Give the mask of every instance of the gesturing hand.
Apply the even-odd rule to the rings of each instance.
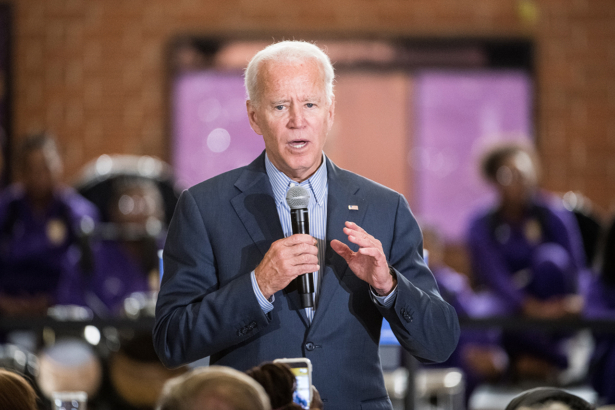
[[[395,287],[397,282],[395,278],[390,275],[387,261],[383,251],[381,242],[369,234],[363,229],[354,223],[346,221],[343,231],[348,237],[349,241],[358,245],[360,250],[353,252],[347,245],[337,240],[330,241],[332,249],[345,259],[349,266],[356,276],[370,284],[379,295],[388,295]]]
[[[317,240],[306,234],[295,234],[291,236],[274,242],[268,250],[260,264],[255,268],[255,277],[263,296],[268,299],[277,291],[285,288],[293,279],[302,274],[319,270],[318,261],[318,256]]]

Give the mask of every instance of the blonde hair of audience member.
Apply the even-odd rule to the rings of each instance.
[[[37,410],[37,397],[35,392],[31,385],[21,376],[19,374],[0,368],[0,409],[23,410]]]
[[[269,398],[261,385],[249,376],[232,368],[221,366],[211,366],[198,368],[179,377],[169,380],[165,385],[158,403],[157,410],[271,410]]]

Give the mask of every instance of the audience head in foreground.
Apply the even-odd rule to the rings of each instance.
[[[295,377],[289,367],[282,363],[273,363],[269,362],[250,369],[245,373],[262,385],[268,395],[273,409],[286,408],[291,409],[293,404],[293,395],[296,386]]]
[[[19,410],[37,410],[37,396],[31,385],[21,376],[16,373],[0,368],[0,408],[4,409]]]
[[[561,389],[548,387],[541,387],[528,390],[516,397],[509,403],[505,410],[525,410],[530,409],[553,410],[593,410],[595,407],[585,400],[577,396],[567,392]]]
[[[260,384],[242,372],[223,366],[211,366],[196,369],[183,375],[168,381],[165,385],[158,403],[157,410],[271,410],[271,406],[266,393]]]

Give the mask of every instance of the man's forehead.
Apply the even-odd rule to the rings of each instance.
[[[273,61],[265,61],[259,69],[259,80],[270,81],[288,81],[301,76],[308,77],[317,76],[324,84],[324,76],[320,66],[316,60],[311,59],[309,60]]]
[[[278,93],[288,91],[297,86],[305,86],[305,91],[315,97],[325,91],[325,81],[322,71],[317,63],[297,61],[296,63],[290,62],[270,62],[260,70],[258,81],[258,85],[261,89],[269,92]],[[313,89],[308,91],[309,87]]]

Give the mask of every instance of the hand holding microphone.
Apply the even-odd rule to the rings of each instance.
[[[307,218],[307,205],[309,201],[309,193],[305,189],[301,188],[307,196],[305,204],[305,210],[305,219],[297,223],[307,228],[305,233],[295,232],[293,221],[293,235],[274,242],[255,271],[256,279],[260,289],[265,298],[269,298],[276,292],[285,288],[291,281],[299,276],[310,272],[309,276],[314,276],[310,273],[319,270],[318,259],[318,251],[316,239],[308,235],[309,225]],[[292,222],[293,207],[291,207],[291,220]],[[303,196],[292,194],[293,198]]]

